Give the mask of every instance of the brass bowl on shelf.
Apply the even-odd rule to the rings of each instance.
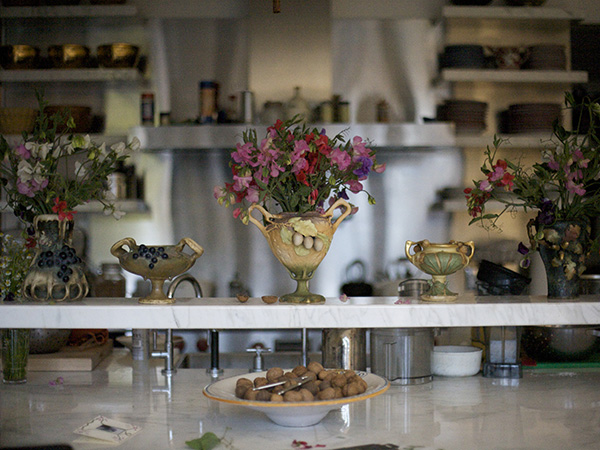
[[[23,132],[31,133],[33,130],[38,111],[32,108],[22,107],[6,107],[4,108],[0,108],[0,133],[5,134],[20,134]]]
[[[37,67],[40,52],[39,48],[29,45],[23,45],[19,44],[17,45],[6,45],[0,46],[0,66],[4,69],[33,69]]]
[[[133,238],[128,237],[116,242],[110,249],[111,254],[117,258],[122,268],[129,272],[150,280],[152,284],[152,291],[148,296],[139,299],[139,303],[148,304],[173,304],[175,299],[166,297],[163,287],[165,281],[183,273],[190,269],[198,258],[203,254],[204,249],[190,238],[182,238],[177,245],[165,245],[147,246],[143,244],[138,245]],[[191,254],[183,251],[186,245],[192,250]]]
[[[48,54],[51,65],[54,68],[80,68],[89,66],[90,49],[84,45],[74,44],[64,44],[62,45],[53,45],[48,48]]]
[[[115,43],[98,46],[97,50],[97,57],[99,66],[107,68],[132,68],[136,66],[139,51],[139,47],[126,43]]]

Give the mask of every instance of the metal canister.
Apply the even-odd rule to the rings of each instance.
[[[216,82],[212,81],[201,81],[199,84],[199,117],[200,123],[212,123],[216,121],[218,108],[217,107],[217,94],[218,86]]]
[[[371,372],[386,377],[393,384],[405,385],[422,384],[432,381],[431,356],[434,344],[434,328],[398,328],[396,329],[372,329],[370,335],[371,359]]]
[[[150,92],[146,92],[141,94],[141,102],[140,106],[141,114],[141,122],[142,126],[154,126],[154,114],[155,109],[154,100],[154,94]]]
[[[254,123],[255,117],[255,109],[254,92],[246,90],[241,92],[240,103],[240,115],[239,119],[241,123],[250,124]]]
[[[367,365],[366,350],[366,330],[359,328],[352,328],[348,329],[324,329],[322,333],[322,363],[325,368],[337,368],[349,370],[366,370]]]

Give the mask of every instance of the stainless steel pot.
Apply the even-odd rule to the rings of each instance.
[[[528,356],[538,361],[554,361],[558,362],[573,361],[579,361],[589,358],[600,350],[600,345],[599,330],[592,326],[531,326],[524,327],[521,342],[523,348]]]

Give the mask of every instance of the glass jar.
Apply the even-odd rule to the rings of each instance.
[[[103,263],[101,267],[101,272],[97,279],[96,283],[94,287],[94,292],[96,297],[125,297],[126,293],[126,281],[120,265],[116,263]]]

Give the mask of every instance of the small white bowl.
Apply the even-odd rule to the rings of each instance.
[[[431,360],[433,375],[453,377],[461,377],[472,376],[476,374],[480,371],[482,356],[482,349],[471,346],[435,346],[433,350]]]

